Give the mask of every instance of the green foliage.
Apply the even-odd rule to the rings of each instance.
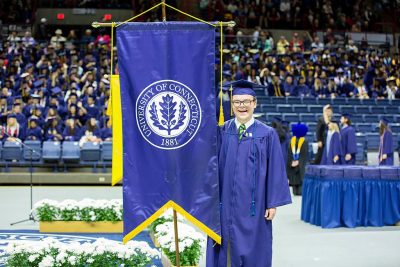
[[[200,259],[201,253],[201,247],[199,242],[197,241],[193,241],[195,242],[191,246],[187,248],[182,252],[179,253],[180,257],[180,265],[183,266],[194,266],[198,265]],[[171,252],[167,249],[163,248],[163,252],[168,258],[171,262],[172,264],[176,266],[176,254],[175,252]]]

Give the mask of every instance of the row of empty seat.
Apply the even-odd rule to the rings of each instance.
[[[290,113],[313,113],[322,114],[323,106],[321,105],[315,105],[293,104],[260,104],[257,109],[258,112],[269,113],[269,112]],[[335,112],[340,114],[345,113],[364,115],[373,114],[379,114],[383,115],[392,114],[398,114],[400,110],[400,106],[362,106],[342,105],[333,106]]]
[[[13,162],[22,162],[28,166],[31,160],[37,165],[37,163],[77,163],[110,163],[112,158],[112,142],[106,142],[98,143],[94,142],[85,142],[81,148],[78,142],[74,142],[66,141],[62,142],[46,141],[42,143],[39,141],[25,141],[23,146],[21,143],[5,141],[2,145],[0,141],[0,162],[4,163]]]
[[[256,90],[258,102],[264,104],[294,104],[317,105],[324,105],[328,104],[335,105],[350,105],[354,106],[358,105],[379,106],[400,106],[400,99],[392,99],[394,100],[386,99],[369,99],[347,98],[325,98],[303,97],[305,98],[297,97],[273,97],[265,96],[264,91]]]

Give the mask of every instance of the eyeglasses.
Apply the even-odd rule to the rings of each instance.
[[[235,107],[239,107],[242,103],[243,105],[244,106],[248,106],[254,101],[255,101],[254,99],[252,100],[247,99],[242,101],[237,100],[233,101],[232,102]]]

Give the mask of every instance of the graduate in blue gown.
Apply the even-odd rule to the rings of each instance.
[[[291,199],[286,172],[281,150],[279,139],[274,129],[254,119],[253,114],[256,104],[255,92],[251,88],[258,85],[242,80],[233,83],[233,102],[235,118],[225,122],[220,131],[219,173],[220,179],[221,221],[222,245],[217,245],[209,238],[207,253],[207,267],[226,267],[228,263],[232,266],[265,267],[271,266],[272,252],[272,223],[277,207],[291,203]]]
[[[329,122],[328,125],[328,129],[329,129],[327,134],[325,146],[322,157],[321,164],[322,165],[338,165],[342,164],[342,157],[343,155],[338,124],[335,122]]]
[[[357,150],[355,130],[351,125],[351,115],[347,113],[343,114],[342,115],[340,121],[342,125],[342,129],[340,131],[341,142],[342,146],[342,150],[344,157],[342,161],[343,164],[350,165],[354,165],[356,162],[356,156]]]
[[[38,126],[38,118],[34,116],[33,115],[30,119],[29,117],[29,126],[26,132],[26,140],[41,141],[43,140],[43,132],[41,128],[41,127]]]
[[[389,123],[388,119],[384,118],[383,117],[380,121],[380,127],[379,125],[380,132],[380,136],[379,157],[379,165],[394,165],[393,154],[393,138],[392,133],[389,127]]]

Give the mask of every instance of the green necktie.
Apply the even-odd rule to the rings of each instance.
[[[246,126],[243,124],[242,123],[239,127],[238,132],[239,138],[239,140],[240,142],[246,129]]]

